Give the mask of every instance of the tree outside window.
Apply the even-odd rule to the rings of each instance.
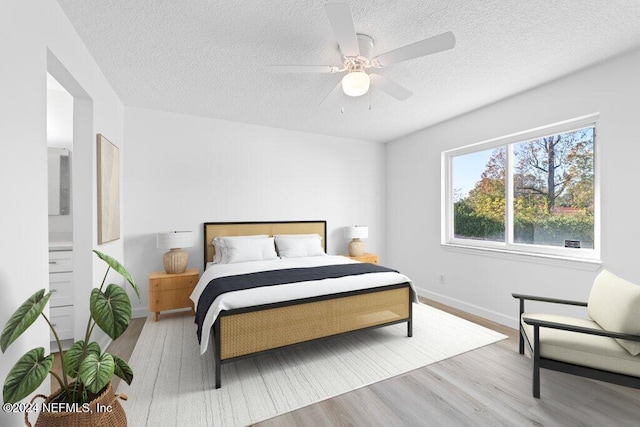
[[[529,245],[591,249],[595,248],[595,201],[594,168],[595,124],[585,127],[537,137],[496,147],[451,156],[451,193],[453,238],[477,242],[501,242],[507,245]],[[507,188],[512,188],[512,194],[507,195]],[[508,199],[512,205],[507,206]]]
[[[549,136],[530,141],[514,144],[514,241],[520,243],[557,246],[565,246],[565,240],[579,241],[582,248],[594,248],[594,128],[590,127],[568,132]]]

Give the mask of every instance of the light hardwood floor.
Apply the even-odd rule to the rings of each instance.
[[[515,330],[444,305],[421,298],[422,302],[508,335],[508,339],[344,394],[256,424],[261,427],[282,426],[518,426],[640,426],[640,391],[546,370],[541,371],[541,399],[534,399],[531,394],[531,359],[518,354],[518,336]],[[128,360],[146,319],[134,319],[125,334],[109,346],[108,351]]]
[[[388,426],[392,425],[427,426],[634,426],[640,425],[640,391],[546,370],[541,373],[541,399],[533,399],[531,392],[531,359],[518,354],[518,331],[423,298],[423,302],[510,336],[505,340],[315,404],[256,424],[260,427],[313,425],[326,426]]]

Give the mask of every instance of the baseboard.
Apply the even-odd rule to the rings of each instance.
[[[148,317],[152,313],[145,307],[137,307],[132,310],[132,318],[144,318]],[[168,310],[162,311],[161,314],[164,313],[169,313],[180,312],[189,310],[191,309],[185,308],[179,308],[181,309]]]
[[[147,307],[137,307],[132,310],[132,317],[135,318],[144,318],[148,317],[150,313]]]
[[[501,313],[491,310],[453,298],[434,292],[422,288],[416,287],[418,294],[419,295],[435,301],[464,311],[498,323],[511,328],[517,328],[518,322],[517,318],[505,315]]]
[[[104,352],[110,344],[111,344],[112,340],[109,336],[97,327],[95,329],[94,327],[93,337],[93,341],[96,341],[100,347],[103,351]]]
[[[90,341],[95,341],[100,347],[104,352],[111,343],[113,341],[108,335],[101,331],[97,333],[96,332],[99,327],[94,328],[94,333]],[[72,338],[68,340],[62,340],[61,343],[64,351],[68,350],[75,342]],[[50,353],[58,352],[58,347],[57,342],[53,341],[50,344]]]

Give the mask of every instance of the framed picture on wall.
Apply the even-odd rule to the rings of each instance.
[[[98,244],[102,244],[110,241],[116,240],[120,238],[120,186],[119,177],[120,173],[119,156],[119,149],[102,135],[97,133],[97,173],[98,207]]]

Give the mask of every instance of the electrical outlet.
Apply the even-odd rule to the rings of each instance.
[[[445,274],[443,273],[442,272],[439,276],[439,283],[443,285],[445,284]]]

